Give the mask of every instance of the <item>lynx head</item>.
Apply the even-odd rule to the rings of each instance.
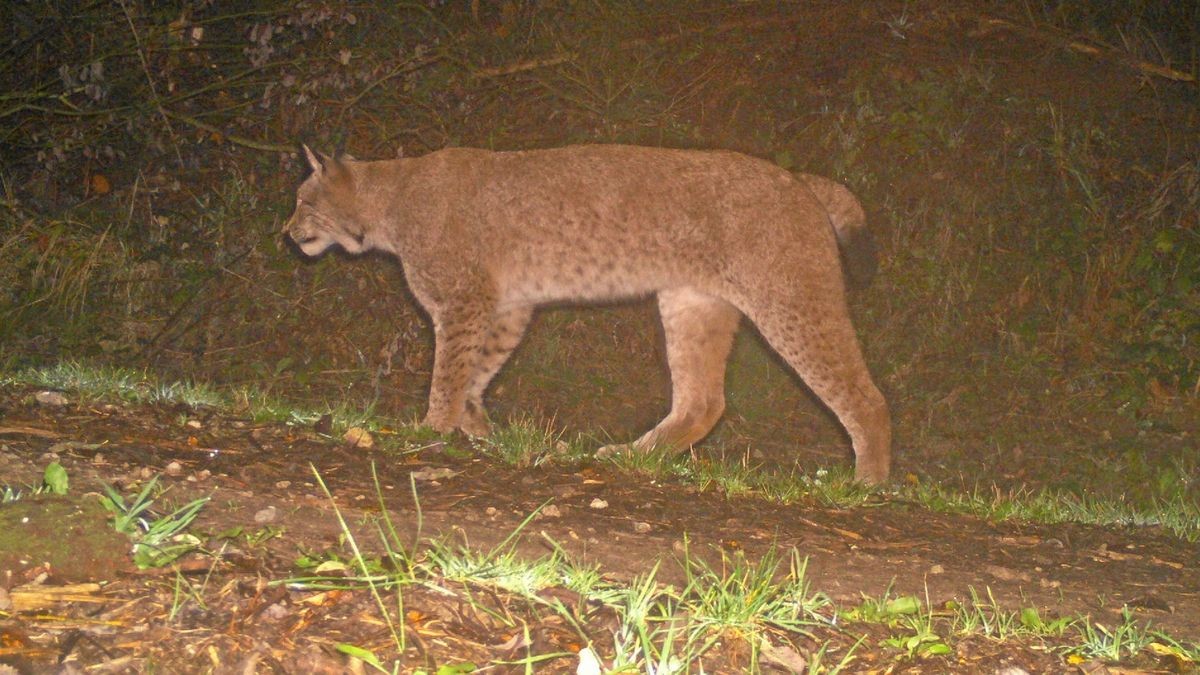
[[[285,226],[285,232],[306,256],[317,256],[336,244],[349,253],[360,253],[367,249],[365,225],[359,220],[356,196],[356,184],[352,160],[344,161],[317,153],[304,146],[304,153],[313,172],[298,189],[296,208]]]

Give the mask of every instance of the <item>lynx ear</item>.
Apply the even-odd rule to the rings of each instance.
[[[324,178],[335,179],[340,177],[344,174],[342,162],[337,158],[331,157],[322,153],[312,151],[306,144],[302,145],[307,160],[314,175]]]
[[[308,168],[311,168],[315,172],[319,172],[324,165],[324,162],[320,161],[319,157],[309,148],[307,143],[301,145],[301,148],[304,148],[304,155],[308,162]]]

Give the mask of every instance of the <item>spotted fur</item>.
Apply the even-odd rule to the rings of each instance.
[[[367,162],[335,159],[304,150],[313,173],[299,189],[296,209],[285,230],[306,255],[315,256],[336,245],[353,254],[376,249],[399,257],[412,292],[432,317],[435,335],[434,368],[426,424],[438,430],[485,436],[490,428],[482,400],[488,385],[521,339],[535,307],[544,303],[601,301],[657,294],[672,381],[672,408],[664,420],[630,445],[638,451],[657,446],[685,447],[705,437],[724,411],[724,370],[734,334],[743,315],[837,416],[852,439],[858,479],[875,484],[888,478],[892,432],[887,406],[868,371],[845,304],[846,279],[862,286],[874,271],[874,249],[860,203],[844,186],[822,177],[792,174],[768,162],[731,152],[675,150],[615,145],[596,145],[516,152],[448,149],[411,159]]]

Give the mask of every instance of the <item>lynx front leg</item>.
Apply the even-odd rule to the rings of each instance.
[[[433,315],[435,339],[434,365],[427,414],[423,423],[442,433],[449,433],[458,428],[471,435],[487,435],[486,423],[481,430],[477,422],[466,414],[468,387],[480,361],[487,325],[487,312],[477,307],[466,305],[438,311]]]
[[[680,448],[689,446],[707,435],[725,409],[724,384],[726,363],[740,317],[738,310],[724,300],[687,288],[661,291],[658,295],[659,307],[664,330],[668,363],[672,382],[672,400],[670,412],[657,426],[628,446],[608,446],[600,450],[602,455],[629,448],[642,452],[658,447]]]
[[[479,436],[486,435],[489,425],[483,402],[483,396],[489,383],[499,371],[520,342],[532,316],[532,306],[522,306],[507,310],[497,312],[488,329],[474,373],[469,383],[465,401],[465,414],[463,428],[470,434]]]

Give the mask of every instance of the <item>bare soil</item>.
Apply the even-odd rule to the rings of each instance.
[[[24,672],[58,672],[64,662],[92,671],[342,672],[348,666],[332,645],[345,641],[396,658],[389,631],[366,589],[320,593],[267,583],[307,573],[295,566],[302,553],[347,556],[334,504],[370,550],[380,547],[368,524],[380,512],[370,465],[375,463],[388,513],[412,551],[429,538],[448,538],[482,551],[498,545],[544,503],[558,508],[522,529],[517,548],[530,556],[547,555],[553,540],[577,560],[598,564],[612,579],[629,580],[662,561],[660,579],[682,585],[682,549],[719,567],[722,556],[740,552],[753,561],[770,547],[794,548],[809,559],[808,578],[843,608],[859,604],[862,594],[917,595],[937,607],[989,591],[1004,608],[1038,607],[1043,616],[1086,615],[1106,625],[1119,625],[1124,605],[1139,619],[1186,640],[1200,638],[1200,546],[1153,530],[995,522],[935,513],[881,495],[872,505],[853,509],[777,505],[619,473],[603,463],[516,469],[475,453],[446,452],[443,443],[399,458],[339,445],[311,431],[252,422],[212,411],[121,405],[39,406],[28,391],[7,390],[0,399],[0,474],[9,485],[38,485],[44,465],[56,457],[69,472],[72,496],[26,498],[1,507],[0,578],[8,591],[33,581],[51,589],[88,580],[101,584],[81,599],[0,614],[1,658]],[[538,665],[538,672],[574,672],[581,633],[550,612],[494,591],[446,584],[451,593],[413,586],[404,592],[407,668],[525,656],[521,632],[463,599],[469,595],[491,610],[529,626],[532,653],[562,652],[564,656]],[[213,499],[191,530],[205,538],[208,554],[186,557],[178,566],[196,595],[183,594],[172,570],[137,571],[129,561],[128,544],[94,513],[101,482],[130,489],[161,473],[172,505],[205,495]],[[878,644],[893,632],[883,625],[850,625],[814,628],[812,636],[780,635],[775,640],[806,654],[830,640],[835,655],[866,635],[851,672],[988,672],[1014,664],[1034,673],[1072,671],[1050,642],[959,638],[954,655],[916,659]],[[574,607],[593,647],[603,655],[615,622],[610,610],[591,605],[567,590],[546,592]],[[710,672],[742,672],[750,659],[746,645],[732,638],[712,650],[703,666]],[[417,482],[416,499],[409,488],[411,471],[448,468],[453,476]],[[320,472],[333,494],[332,502],[319,490],[309,464]],[[268,526],[278,534],[255,544],[241,534],[262,532]],[[1145,663],[1141,667],[1178,668],[1185,664]],[[608,503],[601,511],[590,506],[596,497]]]

